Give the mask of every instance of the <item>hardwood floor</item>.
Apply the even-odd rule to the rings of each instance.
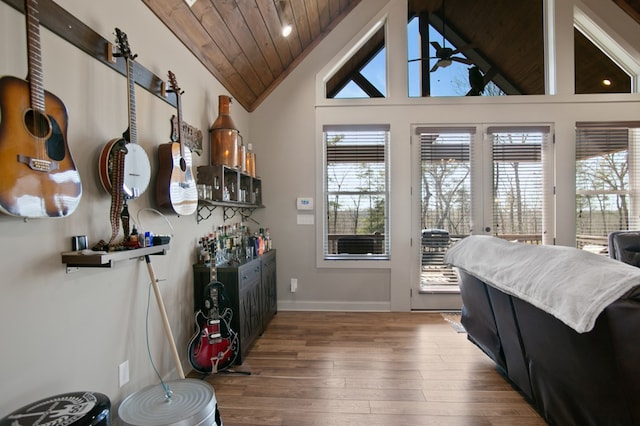
[[[496,370],[493,362],[466,338],[466,333],[457,333],[441,314],[432,312],[396,313],[283,312],[279,312],[261,337],[256,342],[242,366],[237,366],[235,371],[250,371],[251,375],[218,373],[206,378],[214,387],[224,425],[389,425],[546,425],[544,421],[524,399]]]

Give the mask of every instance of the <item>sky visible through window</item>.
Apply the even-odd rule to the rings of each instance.
[[[469,65],[453,62],[448,68],[439,68],[431,74],[431,96],[463,96],[469,91],[468,74]],[[386,48],[383,48],[362,70],[362,75],[368,79],[383,95],[387,97],[386,78]],[[414,18],[407,25],[408,39],[408,59],[415,59],[420,57],[420,39],[418,29],[418,19]],[[408,91],[409,97],[420,97],[420,61],[408,62]],[[352,81],[337,94],[335,98],[368,98],[367,94]],[[437,41],[443,46],[442,35],[430,26],[430,40]],[[430,57],[435,56],[435,49],[430,45]],[[429,63],[429,70],[433,65],[436,59],[431,59]],[[446,46],[456,48],[451,43],[447,41]],[[454,56],[464,56],[462,52]]]

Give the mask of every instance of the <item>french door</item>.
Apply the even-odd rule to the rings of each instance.
[[[417,216],[414,222],[414,249],[419,250],[416,280],[412,293],[412,309],[459,309],[461,305],[457,276],[454,270],[443,262],[444,256],[450,246],[469,235],[488,235],[535,244],[548,243],[552,237],[551,205],[553,198],[553,154],[549,126],[531,125],[488,126],[479,124],[470,126],[416,126],[413,133],[414,156],[419,164],[414,166],[415,182],[419,189],[412,191]]]

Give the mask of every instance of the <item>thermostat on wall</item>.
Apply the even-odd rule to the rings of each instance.
[[[313,198],[307,197],[298,197],[297,200],[297,210],[313,210]]]

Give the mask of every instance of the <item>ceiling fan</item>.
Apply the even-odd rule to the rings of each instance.
[[[464,57],[453,56],[467,49],[472,47],[472,45],[468,45],[461,48],[455,49],[446,46],[446,38],[445,34],[447,26],[445,16],[445,0],[442,0],[442,33],[443,41],[442,45],[436,41],[432,41],[431,44],[435,50],[435,56],[427,59],[437,59],[437,61],[430,70],[430,72],[434,72],[439,68],[445,68],[449,66],[454,62],[463,63],[469,65],[473,65],[472,61]],[[423,58],[408,60],[410,62],[423,60]]]
[[[438,59],[437,61],[430,70],[430,72],[434,72],[439,68],[445,68],[451,65],[453,61],[457,62],[462,63],[469,65],[473,65],[472,61],[464,57],[452,56],[458,53],[471,46],[465,46],[464,48],[456,49],[441,46],[439,43],[434,41],[430,43],[436,50],[435,57],[431,57],[430,59]],[[443,42],[444,45],[444,39]]]

